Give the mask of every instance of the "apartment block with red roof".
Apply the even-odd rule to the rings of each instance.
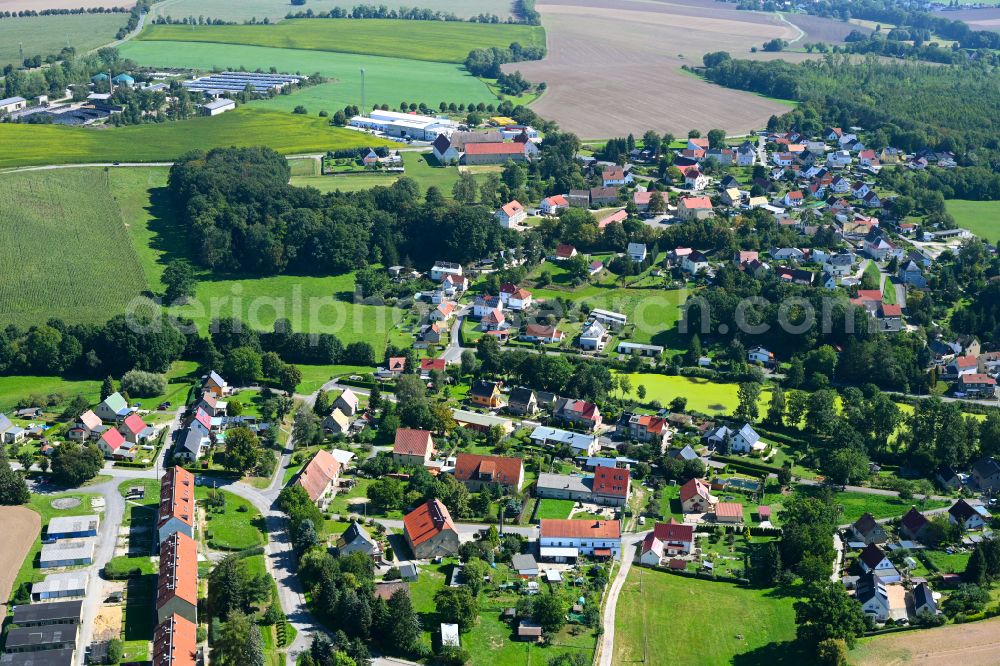
[[[199,661],[197,643],[197,625],[179,615],[175,615],[166,619],[157,626],[154,632],[152,662],[152,666],[195,666]]]
[[[440,556],[451,556],[456,554],[460,545],[458,533],[447,508],[441,501],[435,498],[428,501],[414,509],[404,517],[404,535],[416,559],[427,559]]]
[[[198,585],[197,544],[191,537],[176,531],[160,544],[160,561],[156,601],[157,621],[162,622],[177,614],[197,625]]]
[[[479,491],[483,486],[498,485],[511,492],[519,492],[524,481],[524,466],[521,458],[461,453],[457,456],[454,477],[468,487],[470,491]]]
[[[171,535],[179,531],[192,539],[194,535],[195,489],[195,479],[192,473],[180,467],[167,468],[161,480],[160,497],[157,522],[158,540],[161,543]]]

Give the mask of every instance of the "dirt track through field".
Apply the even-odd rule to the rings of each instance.
[[[11,588],[24,559],[40,532],[40,515],[24,506],[0,506],[0,523],[4,529],[4,539],[0,541],[0,602],[5,602],[11,597]],[[0,603],[0,617],[6,616],[6,608]]]
[[[899,666],[903,665],[936,666],[989,666],[997,664],[1000,651],[1000,618],[986,621],[949,626],[927,630],[906,632],[891,636],[877,638],[858,649],[859,654],[851,661],[859,666]]]
[[[712,85],[680,70],[683,63],[701,64],[702,54],[725,49],[735,57],[750,57],[750,49],[776,37],[793,40],[799,32],[773,15],[739,11],[708,0],[552,0],[537,6],[547,31],[549,55],[544,61],[506,65],[508,71],[520,70],[528,80],[546,82],[548,90],[531,108],[583,138],[603,138],[654,129],[680,135],[694,128],[704,131],[718,126],[734,134],[762,128],[771,115],[785,113],[789,107],[757,96]]]

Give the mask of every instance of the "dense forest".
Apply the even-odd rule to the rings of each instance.
[[[390,186],[360,192],[323,195],[314,189],[290,187],[287,160],[267,148],[243,148],[188,154],[171,167],[168,190],[190,231],[191,254],[201,265],[218,270],[260,274],[291,272],[303,274],[343,273],[372,263],[397,264],[408,258],[422,266],[442,257],[461,262],[482,258],[503,249],[511,232],[499,228],[487,206],[465,205],[447,199],[434,187],[422,197],[414,181],[404,178]]]

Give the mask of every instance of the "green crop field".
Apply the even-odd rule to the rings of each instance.
[[[108,173],[97,168],[0,174],[0,249],[0,323],[30,325],[58,317],[75,322],[98,323],[124,310],[129,301],[146,289],[146,278],[130,239],[123,213],[115,204]]]
[[[300,19],[285,21],[275,25],[149,25],[137,39],[148,41],[176,41],[242,44],[254,46],[340,52],[442,62],[462,63],[471,49],[496,47],[505,48],[515,41],[525,46],[545,44],[544,31],[541,27],[511,24],[488,24],[457,22],[354,19],[329,20]]]
[[[953,216],[958,226],[969,230],[978,236],[991,242],[996,242],[1000,237],[1000,201],[947,200],[946,205],[947,212]]]
[[[68,44],[76,49],[79,55],[113,41],[118,30],[125,25],[128,15],[124,13],[41,16],[0,19],[0,67],[9,64],[20,65],[23,59],[19,45],[23,45],[24,57],[55,54]]]
[[[287,0],[241,0],[237,2],[230,0],[163,0],[154,5],[151,11],[154,16],[169,16],[175,19],[199,16],[241,22],[254,18],[261,19],[267,18],[273,21],[283,19],[289,12],[310,9],[317,13],[339,8],[349,9],[360,3],[347,0],[310,0],[307,7],[291,7]],[[418,3],[395,2],[381,3],[393,8],[404,5],[452,13],[463,18],[486,14],[494,14],[503,18],[510,16],[512,3],[506,0],[422,0]]]
[[[648,663],[698,664],[704,666],[739,664],[792,664],[809,662],[795,641],[794,598],[778,595],[769,590],[749,589],[727,583],[699,580],[637,567],[632,567],[618,602],[615,623],[614,664]]]
[[[288,114],[271,110],[242,108],[216,117],[199,117],[184,121],[140,125],[121,128],[95,129],[44,125],[0,124],[0,168],[34,165],[121,161],[142,162],[170,161],[191,150],[227,146],[266,145],[283,154],[314,152],[387,144],[381,140],[346,129],[331,127],[325,119]]]
[[[455,64],[421,61],[353,54],[224,44],[145,41],[132,41],[119,47],[122,55],[142,65],[207,70],[246,68],[250,70],[275,68],[282,72],[310,74],[317,73],[334,81],[305,88],[291,95],[280,95],[272,99],[254,102],[253,106],[290,111],[299,105],[305,106],[311,115],[325,109],[331,113],[348,105],[361,105],[360,69],[365,68],[366,103],[396,106],[403,101],[428,104],[436,107],[441,101],[460,103],[496,103],[497,99],[483,82]]]

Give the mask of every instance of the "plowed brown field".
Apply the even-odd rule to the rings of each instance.
[[[653,129],[681,134],[693,129],[723,128],[732,134],[762,128],[771,115],[785,113],[789,107],[775,101],[709,84],[680,70],[684,63],[700,64],[703,53],[724,50],[736,57],[750,57],[750,49],[776,37],[793,41],[800,32],[772,15],[740,11],[708,0],[549,0],[537,6],[547,31],[549,54],[544,61],[512,64],[504,69],[521,71],[528,80],[547,82],[547,92],[531,107],[544,117],[556,120],[562,128],[586,138],[604,138]]]
[[[851,655],[851,662],[860,666],[941,666],[992,666],[998,663],[1000,652],[1000,619],[958,625],[953,625],[927,630],[905,632],[893,635],[875,638],[860,645]]]
[[[39,534],[41,520],[39,514],[23,506],[0,506],[0,523],[3,527],[4,537],[0,542],[0,616],[7,615],[3,603],[10,598],[12,585],[25,558]]]

